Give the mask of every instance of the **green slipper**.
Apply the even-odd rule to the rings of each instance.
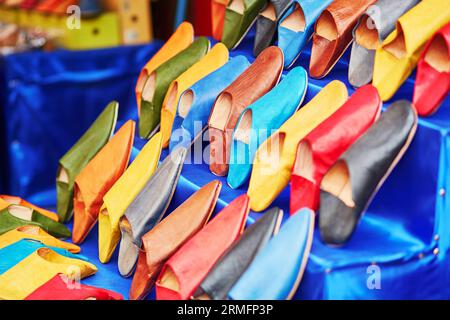
[[[188,47],[163,64],[150,74],[144,86],[142,93],[141,108],[139,124],[139,134],[141,138],[149,139],[156,133],[159,128],[161,116],[161,110],[163,101],[171,83],[194,64],[199,61],[202,57],[208,53],[210,47],[210,43],[208,39],[204,37],[199,37]]]
[[[232,0],[227,7],[226,11],[223,34],[222,37],[222,42],[231,50],[235,49],[246,35],[257,18],[260,12],[267,4],[267,0]]]
[[[91,126],[70,150],[60,159],[56,182],[57,188],[57,211],[60,221],[64,223],[71,219],[73,213],[73,199],[74,183],[75,179],[81,171],[87,164],[103,147],[110,139],[114,131],[116,125],[119,103],[114,101],[108,105]]]
[[[0,235],[23,226],[38,226],[51,235],[58,238],[67,238],[71,237],[71,232],[64,224],[57,222],[47,217],[42,215],[36,211],[26,207],[13,205],[0,211]]]

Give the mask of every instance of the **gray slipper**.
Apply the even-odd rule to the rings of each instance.
[[[395,28],[398,18],[408,11],[417,4],[420,0],[406,0],[402,1],[382,0],[378,0],[375,4],[369,7],[365,14],[361,16],[353,32],[354,41],[352,46],[349,67],[349,82],[355,87],[360,87],[372,82],[374,62],[376,49],[380,46],[382,42]]]
[[[176,188],[183,166],[186,156],[187,150],[181,147],[174,150],[162,163],[153,176],[139,194],[134,201],[130,204],[120,222],[120,226],[122,237],[120,245],[118,266],[120,274],[125,277],[130,277],[134,270],[142,243],[141,237],[144,235],[159,223],[163,217],[170,203]]]

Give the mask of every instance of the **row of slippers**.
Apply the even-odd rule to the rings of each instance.
[[[348,47],[352,45],[349,67],[349,80],[352,85],[359,87],[372,82],[378,88],[383,101],[389,100],[413,70],[424,48],[425,42],[437,31],[450,21],[450,9],[445,0],[429,0],[425,1],[413,0],[394,1],[390,0],[313,0],[258,0],[246,1],[242,0],[224,1],[214,0],[212,6],[213,35],[233,50],[245,36],[252,24],[256,21],[256,30],[254,50],[255,57],[273,43],[277,33],[277,45],[282,49],[285,59],[284,64],[287,68],[293,65],[312,36],[312,47],[310,67],[310,75],[314,78],[321,78],[327,75]],[[427,61],[436,73],[443,72],[449,74],[450,66],[440,59],[448,59],[448,45],[441,47],[437,45],[431,49],[437,52],[429,55]]]
[[[78,281],[97,272],[97,268],[85,257],[77,254],[81,249],[76,245],[61,241],[57,238],[68,238],[71,234],[69,229],[64,225],[58,222],[58,216],[52,212],[34,205],[18,197],[2,195],[0,199],[0,300],[83,300],[87,299],[108,300],[119,300],[123,298],[118,294],[110,291],[81,284]]]
[[[246,117],[240,117],[243,112],[264,107],[264,112],[271,113],[266,106],[268,101],[280,94],[291,94],[292,101],[301,102],[303,95],[296,96],[287,90],[292,84],[285,80],[275,87],[281,78],[283,55],[279,48],[271,47],[264,49],[251,66],[244,57],[238,56],[229,60],[228,51],[220,42],[209,51],[209,40],[201,37],[193,41],[194,32],[190,23],[183,23],[172,36],[143,69],[139,78],[136,88],[137,101],[140,118],[139,133],[142,138],[149,138],[160,129],[163,135],[163,147],[179,144],[188,147],[203,131],[208,121],[212,133],[211,142],[225,140],[224,147],[214,150],[218,157],[229,159],[229,148],[231,137],[215,131],[233,130],[242,122],[247,126]],[[420,115],[426,116],[435,112],[448,93],[450,87],[449,52],[450,48],[448,37],[450,25],[446,25],[434,35],[427,45],[420,60],[414,93],[413,102]],[[299,71],[292,70],[297,76],[296,80],[292,74],[292,80],[300,82],[299,90],[302,94],[306,88],[307,75],[298,75]],[[219,175],[225,175],[228,169],[226,165],[215,173]],[[393,88],[392,81],[384,81],[383,85],[387,84]],[[433,95],[428,94],[429,88],[433,88]],[[379,92],[385,89],[376,86]],[[293,111],[289,106],[287,114]]]
[[[134,135],[134,123],[129,121],[105,144],[96,142],[95,138],[108,140],[117,112],[117,103],[109,105],[87,132],[60,162],[58,189],[58,205],[69,209],[72,198],[75,218],[72,240],[80,244],[99,219],[99,255],[102,262],[108,262],[120,239],[119,270],[124,277],[130,276],[138,266],[130,295],[134,299],[143,298],[156,282],[159,298],[188,299],[215,263],[243,230],[250,206],[258,211],[264,210],[289,182],[291,174],[290,168],[294,167],[291,213],[304,206],[316,210],[318,206],[317,196],[322,188],[319,216],[321,235],[325,242],[338,245],[347,242],[371,199],[409,146],[417,126],[417,115],[409,103],[405,101],[396,102],[377,120],[381,110],[381,101],[375,88],[371,86],[360,87],[348,100],[346,85],[334,80],[278,130],[284,137],[283,152],[278,162],[269,154],[262,157],[255,155],[254,174],[261,175],[251,181],[260,181],[250,185],[248,194],[235,200],[212,220],[204,229],[198,229],[208,221],[220,191],[220,183],[215,181],[202,188],[161,222],[174,194],[187,153],[186,148],[177,148],[157,167],[162,144],[162,136],[159,132],[148,142],[130,166],[126,169]],[[74,172],[72,164],[86,161],[87,152],[92,152],[100,150],[81,170],[74,180],[69,179],[68,172]],[[301,214],[309,217],[307,221],[314,221],[315,216],[312,210],[300,209]],[[305,241],[311,238],[312,226],[303,237],[303,247],[308,247]],[[274,254],[284,254],[272,250],[264,259],[271,260]],[[281,135],[275,135],[268,143],[273,143]],[[297,277],[292,277],[291,285],[298,283]],[[297,251],[305,258],[304,251]],[[208,237],[214,237],[214,241],[208,241]],[[299,271],[299,265],[291,270]],[[156,253],[162,249],[161,257]],[[72,189],[73,197],[67,192]],[[292,291],[283,297],[290,297]],[[296,152],[299,148],[296,165]]]
[[[58,209],[64,220],[70,216],[72,198],[75,215],[73,241],[81,243],[99,218],[99,245],[101,262],[107,262],[122,236],[121,247],[119,254],[119,268],[122,275],[127,276],[131,275],[138,259],[145,235],[153,230],[164,215],[177,183],[186,153],[185,148],[175,148],[169,158],[165,160],[151,179],[157,163],[164,136],[161,132],[154,135],[130,167],[123,173],[129,158],[134,132],[134,122],[127,122],[110,141],[105,144],[113,130],[117,114],[117,104],[113,103],[104,112],[78,143],[61,159],[58,177]],[[359,139],[364,142],[352,144],[375,120],[380,110],[381,101],[376,90],[372,86],[363,87],[347,102],[347,91],[342,83],[335,81],[322,90],[309,104],[283,125],[286,143],[283,148],[288,156],[282,155],[282,169],[274,172],[275,188],[268,190],[267,185],[272,185],[270,179],[263,178],[264,183],[257,185],[262,188],[252,195],[252,185],[249,189],[250,201],[255,210],[261,211],[270,205],[270,201],[280,192],[289,181],[291,169],[295,160],[295,151],[301,139],[320,124],[333,126],[346,115],[354,113],[363,104],[372,112],[360,127],[355,126],[355,132],[348,136],[343,129],[339,134],[350,140],[340,146],[340,153],[334,155],[336,160],[351,145],[348,158],[337,162],[348,166],[337,165],[329,171],[339,179],[330,178],[330,186],[327,190],[330,214],[320,212],[324,240],[333,243],[341,243],[347,240],[371,198],[406,149],[413,136],[417,121],[415,113],[408,102],[399,102],[392,106],[375,125]],[[358,169],[361,162],[355,160],[370,144],[366,141],[378,143],[384,153],[373,152],[373,157],[369,159],[368,167],[378,162],[380,154],[386,156],[376,168],[377,175],[370,175]],[[350,228],[337,228],[327,231],[327,227],[336,215],[337,209],[343,202],[346,206],[344,224]],[[361,186],[349,191],[348,176],[357,178]],[[259,56],[269,55],[271,61],[277,49],[269,48]],[[290,72],[305,77],[305,72],[299,68]],[[115,159],[115,163],[108,162],[115,167],[106,166],[107,159]],[[297,134],[297,129],[304,124],[304,132]],[[130,181],[137,181],[136,187],[130,189]],[[280,175],[287,167],[289,172],[287,176]],[[329,133],[319,126],[317,132]],[[104,132],[95,135],[97,139],[92,139],[94,132]],[[97,183],[91,179],[94,174],[98,179]],[[164,191],[155,194],[155,188]],[[258,154],[254,167],[258,167]],[[150,166],[143,170],[144,163]],[[353,191],[358,197],[352,198]],[[357,190],[365,190],[361,195]],[[356,203],[351,203],[352,199],[357,199]],[[286,83],[299,83],[291,80]],[[392,123],[400,123],[391,127]],[[384,142],[392,141],[391,145]]]
[[[80,280],[97,273],[97,268],[89,262],[87,258],[78,254],[81,250],[78,246],[59,240],[46,232],[38,226],[30,225],[16,228],[0,235],[0,299],[5,300],[123,300],[122,296],[114,292],[81,284]]]
[[[130,299],[143,299],[155,285],[157,299],[233,299],[237,300],[262,299],[290,299],[296,291],[305,269],[311,246],[315,215],[309,210],[301,210],[280,228],[283,212],[277,208],[272,209],[243,232],[249,209],[249,200],[247,196],[240,196],[208,222],[216,204],[221,187],[220,181],[213,181],[199,190],[142,238],[143,243],[130,291]],[[121,300],[122,296],[113,292],[80,284],[78,280],[95,274],[98,269],[79,253],[81,248],[57,239],[36,226],[23,226],[0,235],[0,299],[29,300]],[[278,264],[284,269],[273,277],[270,285],[263,285],[262,281]]]

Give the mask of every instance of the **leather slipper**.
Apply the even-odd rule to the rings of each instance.
[[[72,239],[74,243],[79,244],[83,242],[91,230],[96,224],[103,201],[103,197],[121,176],[125,171],[128,165],[133,144],[135,129],[135,122],[129,119],[100,151],[85,167],[75,180],[74,201],[74,219]]]
[[[67,242],[62,241],[52,236],[46,232],[38,226],[31,226],[29,225],[16,228],[0,236],[0,249],[6,247],[23,239],[29,239],[37,241],[47,246],[61,248],[73,253],[78,253],[82,250],[78,246]]]
[[[58,215],[55,213],[40,207],[34,205],[18,197],[6,195],[0,195],[0,211],[10,206],[11,205],[16,205],[29,208],[34,210],[38,212],[42,215],[47,217],[55,221],[59,221]]]
[[[0,265],[0,276],[6,272],[16,266],[16,265],[39,249],[42,248],[48,248],[63,256],[70,258],[83,260],[84,261],[89,261],[85,256],[79,255],[74,254],[64,249],[57,247],[49,247],[38,241],[29,239],[22,239],[4,248],[0,249],[0,254],[1,258]]]
[[[40,248],[21,261],[15,266],[0,276],[0,299],[5,300],[23,300],[37,289],[46,283],[51,279],[58,274],[64,274],[74,282],[87,277],[96,273],[98,269],[92,264],[82,260],[70,258],[61,255],[49,248]]]
[[[136,270],[130,290],[130,300],[139,300],[144,299],[153,287],[158,276],[165,262],[192,237],[203,228],[208,221],[216,205],[220,192],[222,186],[219,180],[214,180],[196,192],[162,221],[157,226],[142,237],[143,248],[139,253],[139,257]]]
[[[308,83],[308,76],[306,71],[301,67],[297,67],[289,72],[277,86],[244,110],[239,119],[236,126],[231,144],[230,164],[227,180],[229,186],[235,189],[240,187],[249,179],[255,154],[258,148],[274,131],[279,129],[300,107],[306,94]]]
[[[240,43],[246,35],[256,20],[260,11],[266,6],[268,0],[231,0],[227,6],[222,37],[222,42],[231,50],[235,49]]]
[[[14,205],[12,205],[0,211],[0,236],[19,227],[26,226],[38,226],[55,237],[60,238],[69,238],[71,234],[70,230],[63,224],[55,221],[30,208]]]
[[[245,230],[241,238],[234,243],[224,254],[202,282],[193,297],[198,300],[224,300],[228,298],[228,293],[249,266],[255,257],[266,245],[273,236],[277,234],[283,217],[283,211],[278,208],[273,208],[267,212],[257,221]]]
[[[231,0],[212,0],[211,6],[212,24],[212,35],[215,40],[220,41],[222,38],[224,23],[225,19],[226,9],[230,1]]]
[[[313,33],[316,20],[323,11],[330,5],[333,0],[294,0],[293,8],[287,12],[280,21],[278,28],[278,46],[283,52],[285,60],[284,62],[285,68],[290,68],[296,61],[311,38]]]
[[[266,210],[276,198],[289,183],[298,145],[302,139],[321,123],[329,117],[343,105],[347,100],[348,96],[347,89],[344,83],[335,80],[331,82],[326,86],[308,103],[297,112],[275,133],[259,147],[256,153],[248,191],[252,210],[259,212]]]
[[[398,89],[409,76],[417,64],[426,43],[432,36],[436,32],[450,21],[450,6],[445,1],[439,0],[428,0],[419,2],[416,6],[399,18],[395,30],[386,38],[381,47],[376,50],[375,58],[373,80],[373,84],[378,90],[383,101],[391,99]]]
[[[139,134],[141,138],[148,139],[158,131],[160,125],[162,104],[171,83],[193,65],[206,55],[210,47],[210,43],[208,39],[204,37],[199,37],[188,47],[155,69],[149,76],[143,88],[141,98],[141,105],[139,123]]]
[[[414,90],[413,104],[420,116],[429,116],[436,112],[450,90],[450,22],[445,27],[440,30],[429,42],[426,47],[418,64],[417,73]]]
[[[160,158],[161,150],[162,137],[161,133],[157,133],[142,149],[134,160],[123,174],[106,194],[103,198],[103,204],[99,216],[99,243],[99,258],[102,263],[108,263],[120,239],[120,233],[119,222],[128,207],[150,179],[157,167]]]
[[[106,144],[112,136],[116,126],[119,104],[114,101],[109,104],[90,127],[77,142],[59,161],[59,166],[56,180],[57,198],[57,210],[60,220],[65,223],[69,221],[73,214],[73,195],[75,179],[83,169]]]
[[[253,51],[254,55],[257,56],[266,48],[270,46],[274,41],[277,28],[280,19],[286,12],[289,9],[293,2],[293,0],[269,0],[266,6],[259,14],[256,21],[256,26],[255,39]]]
[[[174,120],[169,146],[171,152],[177,147],[183,147],[189,149],[194,142],[199,138],[206,128],[208,119],[213,105],[218,95],[227,87],[246,69],[251,65],[245,56],[236,56],[222,67],[199,81],[189,88],[181,95],[177,110],[177,114]]]
[[[420,0],[391,1],[393,0],[378,0],[375,4],[366,11],[360,18],[358,23],[353,31],[353,42],[349,64],[349,69],[348,78],[350,83],[355,87],[360,87],[372,82],[374,62],[376,49],[380,47],[382,43],[386,38],[395,28],[398,18],[417,4]]]
[[[140,114],[142,91],[151,73],[164,63],[169,60],[192,44],[194,40],[194,29],[191,23],[183,21],[172,35],[159,50],[147,63],[141,71],[135,88],[138,110],[138,114]]]
[[[197,288],[208,273],[221,256],[230,246],[235,240],[239,238],[244,229],[249,209],[249,198],[244,195],[237,198],[219,213],[200,231],[180,248],[164,265],[156,283],[156,296],[158,300],[185,300],[190,299]]]
[[[290,211],[292,215],[302,208],[309,208],[314,211],[318,210],[320,195],[320,185],[323,177],[328,170],[349,147],[365,132],[370,128],[380,115],[382,102],[375,87],[370,85],[366,85],[357,90],[341,108],[333,114],[304,138],[300,142],[297,149],[297,154],[292,174],[291,182]]]
[[[280,79],[283,68],[283,56],[280,49],[272,46],[264,50],[256,59],[251,66],[247,69],[229,86],[219,95],[212,109],[208,124],[210,143],[210,169],[212,173],[218,176],[224,176],[228,174],[229,157],[229,153],[233,131],[241,114],[244,109],[271,90],[277,84]]]
[[[70,287],[76,285],[63,274],[59,274],[37,289],[31,294],[24,299],[26,300],[49,301],[56,301],[61,300],[65,301],[88,300],[123,300],[123,296],[115,292],[82,284],[77,283],[75,288]]]
[[[313,36],[313,43],[311,52],[310,69],[310,76],[314,78],[323,78],[329,73],[336,63],[344,53],[353,40],[352,31],[357,23],[358,19],[375,0],[335,0],[324,10],[317,20],[315,26],[315,32]]]
[[[338,160],[325,175],[321,184],[319,223],[322,241],[331,245],[343,245],[348,241],[354,232],[362,215],[379,189],[407,150],[415,134],[418,122],[416,113],[409,102],[405,100],[395,102],[385,111],[377,122],[352,145]]]
[[[313,239],[314,225],[315,214],[309,209],[302,209],[284,223],[279,232],[261,251],[255,258],[246,271],[230,291],[229,298],[233,300],[291,300],[298,288],[302,279],[308,261]]]
[[[129,277],[134,270],[142,244],[142,236],[151,230],[161,221],[169,206],[177,186],[187,153],[185,148],[179,148],[167,156],[151,178],[138,195],[128,207],[125,212],[119,223],[121,231],[121,239],[118,264],[120,274],[125,277]]]
[[[183,92],[198,81],[221,67],[228,62],[229,55],[228,50],[222,43],[218,43],[199,61],[192,66],[171,83],[163,102],[161,113],[161,121],[162,145],[164,149],[168,147],[173,124],[180,98]]]

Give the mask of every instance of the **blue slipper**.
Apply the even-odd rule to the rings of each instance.
[[[85,261],[90,261],[85,257],[78,254],[74,254],[64,249],[53,247],[47,246],[36,240],[23,239],[0,250],[0,275],[6,272],[27,257],[37,250],[41,248],[49,248],[61,255],[65,256],[69,258],[77,259]]]
[[[180,99],[173,125],[169,147],[171,152],[177,147],[183,147],[188,149],[192,144],[202,133],[207,125],[208,120],[211,110],[218,95],[226,88],[246,69],[250,66],[249,61],[243,56],[238,56],[233,58],[221,68],[202,79],[196,83],[183,93]]]
[[[239,188],[249,179],[255,154],[260,145],[276,130],[293,115],[302,103],[307,90],[308,78],[307,72],[301,67],[296,67],[289,72],[277,86],[268,93],[244,110],[236,126],[233,136],[230,158],[230,166],[227,181],[231,188]]]
[[[290,300],[297,290],[303,275],[308,260],[311,247],[314,227],[314,212],[308,209],[302,209],[288,220],[282,227],[278,235],[273,238],[269,242],[255,258],[249,267],[229,293],[229,298],[233,300]]]
[[[285,68],[289,68],[293,65],[308,42],[311,38],[314,28],[315,22],[320,15],[333,0],[295,0],[294,6],[287,12],[281,20],[278,29],[278,46],[283,51],[285,59]]]

